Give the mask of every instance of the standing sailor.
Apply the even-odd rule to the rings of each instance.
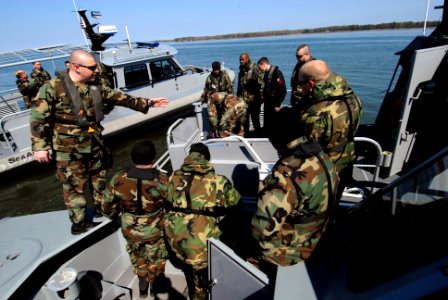
[[[147,114],[149,107],[165,105],[169,101],[165,98],[159,98],[149,99],[131,96],[107,87],[101,87],[94,84],[99,72],[94,56],[85,50],[74,50],[70,56],[71,67],[68,73],[63,71],[58,73],[58,77],[47,82],[40,89],[31,112],[30,124],[34,159],[41,163],[48,163],[54,158],[56,162],[56,174],[63,187],[64,201],[68,210],[72,225],[71,230],[72,234],[79,234],[85,232],[94,225],[91,221],[86,219],[86,200],[84,194],[84,187],[88,181],[92,191],[97,214],[101,213],[102,193],[106,184],[106,175],[108,155],[105,149],[100,122],[104,117],[105,106],[121,105]]]

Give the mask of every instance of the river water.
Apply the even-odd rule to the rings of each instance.
[[[310,45],[313,56],[326,61],[331,69],[345,77],[350,83],[356,94],[360,97],[364,107],[362,123],[368,124],[374,121],[399,57],[393,54],[403,49],[417,35],[421,34],[421,29],[406,30],[389,30],[302,35],[196,42],[171,43],[178,51],[176,58],[181,64],[211,67],[212,61],[223,61],[226,66],[238,71],[240,53],[247,52],[255,63],[262,56],[268,57],[272,64],[279,66],[283,73],[288,87],[291,74],[296,62],[295,57],[295,50],[299,44],[306,43]],[[58,182],[51,167],[32,163],[31,165],[18,169],[0,175],[0,218],[65,209],[62,197],[62,187]],[[166,131],[171,122],[167,121],[161,123],[142,126],[129,132],[111,137],[107,141],[114,154],[114,166],[111,173],[130,164],[129,152],[133,144],[139,141],[149,139],[155,142],[159,155],[166,151]],[[0,71],[0,90],[14,87],[14,68]],[[55,68],[49,63],[44,63],[44,68],[50,71]],[[28,72],[32,69],[30,65],[22,68]],[[55,67],[63,68],[63,60]],[[289,92],[284,102],[289,103]]]

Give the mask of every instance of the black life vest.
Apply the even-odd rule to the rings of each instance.
[[[91,125],[95,123],[98,123],[104,119],[104,107],[101,94],[101,87],[97,85],[89,85],[91,95],[94,108],[95,116],[95,121],[93,122],[88,120],[85,112],[84,112],[82,100],[76,87],[66,71],[57,71],[56,74],[58,78],[59,78],[69,100],[74,114],[77,125],[82,127],[86,127]]]
[[[131,212],[134,214],[141,215],[145,213],[142,202],[142,181],[145,180],[151,180],[159,178],[159,172],[155,169],[142,169],[134,167],[127,171],[127,176],[128,178],[132,178],[137,180],[137,211],[135,212]],[[124,210],[123,207],[122,210]]]

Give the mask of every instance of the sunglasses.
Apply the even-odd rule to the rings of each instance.
[[[77,65],[81,67],[86,68],[92,71],[93,72],[97,69],[97,65],[96,64],[91,66],[87,66],[82,64],[76,63],[72,63],[73,65]]]

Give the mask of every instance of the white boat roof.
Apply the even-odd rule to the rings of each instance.
[[[80,49],[89,50],[86,46],[76,46],[65,44],[61,44],[59,45],[55,45],[38,48],[33,48],[14,51],[4,52],[0,52],[0,68],[4,68],[9,67],[31,63],[35,61],[45,61],[68,57],[72,51],[76,49]]]
[[[59,211],[1,219],[0,224],[0,293],[0,299],[8,299],[30,276],[38,267],[66,249],[80,242],[90,235],[111,222],[108,218],[103,217],[94,221],[102,221],[102,223],[85,233],[78,235],[71,235],[71,223],[67,211]]]
[[[130,48],[126,46],[106,48],[104,51],[99,51],[100,59],[103,64],[110,66],[114,66],[141,61],[156,59],[162,57],[173,56],[177,54],[177,50],[173,47],[166,45],[156,45],[155,47],[153,43],[137,43],[135,46],[135,44]]]
[[[100,60],[105,64],[109,66],[114,66],[141,61],[154,59],[162,57],[177,55],[177,51],[175,48],[168,45],[158,45],[158,43],[133,43],[131,50],[126,44],[120,44],[120,46],[108,46],[105,50],[96,52],[100,55]],[[17,66],[31,63],[35,61],[45,61],[63,58],[68,58],[70,54],[73,50],[80,49],[91,51],[87,46],[75,46],[67,44],[59,44],[61,45],[56,45],[5,52],[0,52],[0,69],[3,68]]]

